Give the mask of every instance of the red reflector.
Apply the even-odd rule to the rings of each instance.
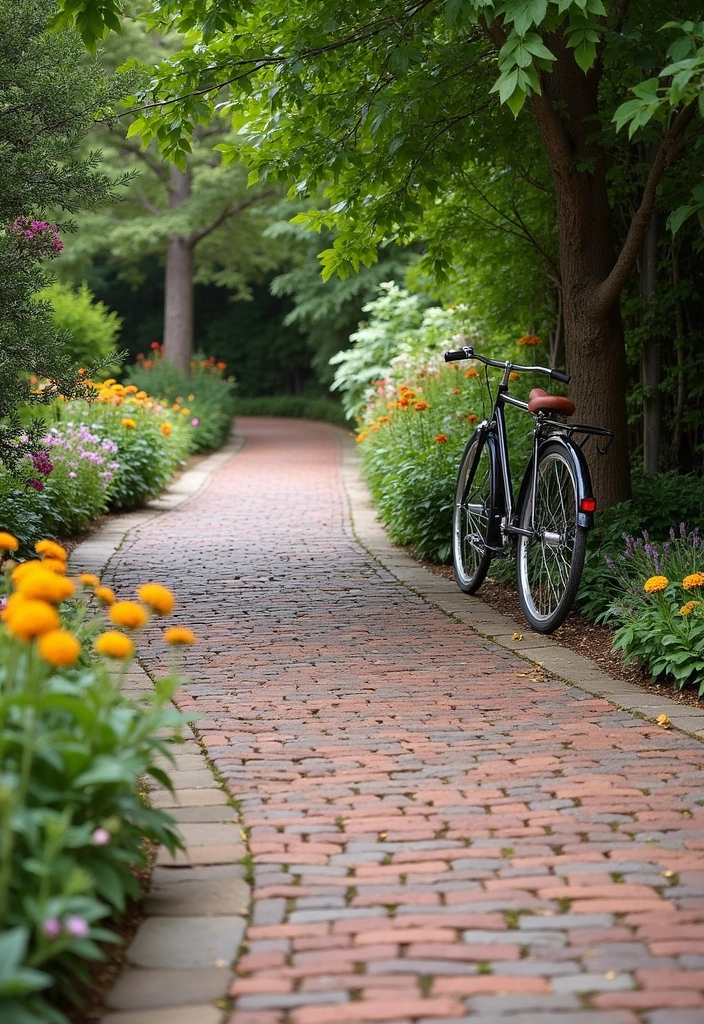
[[[585,497],[580,500],[580,511],[585,512],[591,513],[595,511],[597,506],[596,499],[592,497]]]

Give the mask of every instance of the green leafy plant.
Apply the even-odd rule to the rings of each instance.
[[[615,633],[614,650],[622,650],[625,662],[638,661],[647,668],[654,678],[666,677],[672,679],[680,689],[691,683],[698,683],[698,694],[704,694],[704,607],[700,595],[704,582],[704,572],[695,572],[671,581],[663,573],[649,577],[642,585],[642,591],[632,589],[618,611],[622,624]]]
[[[121,322],[119,316],[103,303],[96,300],[85,281],[76,289],[58,282],[54,282],[37,294],[36,298],[50,306],[50,317],[55,329],[62,335],[66,349],[74,363],[84,367],[112,357],[120,335]],[[115,363],[115,370],[120,367]]]
[[[89,594],[99,581],[87,576],[81,590],[60,571],[64,550],[52,541],[42,542],[43,559],[25,562],[5,577],[4,623],[0,630],[0,989],[0,1019],[17,1024],[60,1023],[66,1019],[56,1008],[58,999],[71,999],[77,979],[87,979],[86,962],[103,957],[98,943],[116,938],[104,921],[124,912],[127,898],[140,893],[133,868],[145,864],[145,839],[174,850],[183,845],[175,824],[166,811],[150,807],[144,796],[144,778],[171,789],[169,776],[161,765],[189,718],[176,711],[170,700],[180,681],[176,674],[157,681],[154,691],[135,701],[122,695],[119,682],[132,657],[131,637],[107,626]],[[110,612],[114,624],[135,628],[148,620],[148,606],[125,601],[129,615]],[[14,552],[18,540],[3,531],[0,546]]]
[[[196,352],[189,374],[185,374],[162,356],[161,346],[155,342],[152,346],[152,353],[149,358],[139,357],[136,365],[130,368],[126,378],[128,383],[134,385],[166,404],[179,406],[178,413],[193,427],[190,451],[207,451],[216,449],[224,443],[231,429],[235,409],[234,378],[225,378],[226,364]]]

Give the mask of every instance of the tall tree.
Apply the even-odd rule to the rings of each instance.
[[[178,116],[186,135],[208,114],[215,97],[227,85],[232,93],[230,109],[238,126],[248,125],[249,157],[257,174],[278,173],[294,181],[301,196],[326,181],[330,209],[309,215],[314,226],[336,222],[342,231],[323,259],[326,275],[373,261],[379,240],[423,237],[425,211],[439,200],[451,171],[469,161],[494,160],[498,139],[505,150],[514,136],[508,109],[516,117],[527,107],[548,159],[557,209],[560,283],[563,292],[566,362],[580,416],[612,428],[616,437],[608,460],[597,460],[593,468],[598,495],[607,504],[629,496],[626,401],[627,369],[619,298],[641,250],[663,175],[693,133],[701,131],[691,74],[685,86],[662,98],[668,62],[668,34],[659,31],[666,19],[695,22],[700,6],[692,0],[643,6],[620,0],[368,0],[351,6],[336,0],[312,6],[305,0],[215,3],[210,0],[157,0],[156,21],[191,30],[186,48],[155,77],[149,97],[155,104],[137,124],[147,138],[156,136],[175,159],[182,159],[185,138],[173,129]],[[609,194],[609,163],[618,146],[611,121],[631,86],[637,86],[636,101],[647,106],[620,112],[636,131],[645,124],[656,154],[632,200],[633,214],[622,237],[618,233]],[[644,68],[652,77],[638,86]],[[447,269],[440,254],[436,269]]]
[[[47,30],[57,8],[51,0],[20,0],[0,3],[0,227],[0,438],[0,460],[10,464],[37,446],[40,426],[31,431],[27,442],[16,414],[17,407],[63,395],[84,393],[61,336],[54,330],[47,305],[36,302],[32,296],[44,284],[43,261],[58,256],[63,247],[61,236],[72,224],[55,225],[49,222],[56,211],[70,214],[102,204],[111,197],[111,182],[98,168],[98,158],[93,153],[82,159],[77,153],[82,139],[94,125],[96,116],[105,116],[119,94],[120,89],[109,82],[97,61],[86,62],[83,45],[75,31],[58,33]],[[49,379],[40,394],[31,385],[31,375]]]

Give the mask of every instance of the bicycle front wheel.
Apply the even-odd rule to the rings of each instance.
[[[517,589],[523,612],[530,626],[537,632],[551,633],[563,623],[573,604],[579,584],[584,562],[587,530],[578,523],[578,505],[577,470],[571,452],[560,444],[548,444],[540,454],[535,483],[534,514],[532,499],[533,486],[526,488],[523,503],[519,513],[519,524],[522,529],[530,532],[529,536],[520,535],[517,547]]]
[[[463,592],[470,594],[476,592],[486,577],[492,556],[488,546],[488,539],[495,492],[492,453],[483,432],[477,432],[469,441],[463,453],[458,476],[453,515],[453,564],[456,581]]]

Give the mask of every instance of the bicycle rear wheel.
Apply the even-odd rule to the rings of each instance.
[[[468,442],[463,454],[458,475],[453,514],[453,564],[456,581],[463,592],[470,594],[476,592],[486,577],[492,556],[488,546],[488,537],[495,500],[493,453],[483,432],[477,432]]]
[[[517,586],[520,603],[528,623],[536,632],[551,633],[563,623],[575,599],[584,563],[587,529],[578,523],[578,475],[572,453],[561,444],[549,444],[540,453],[535,484],[535,512],[532,518],[531,487],[527,487],[519,516],[520,529],[531,531],[530,536],[519,536],[517,548]]]

